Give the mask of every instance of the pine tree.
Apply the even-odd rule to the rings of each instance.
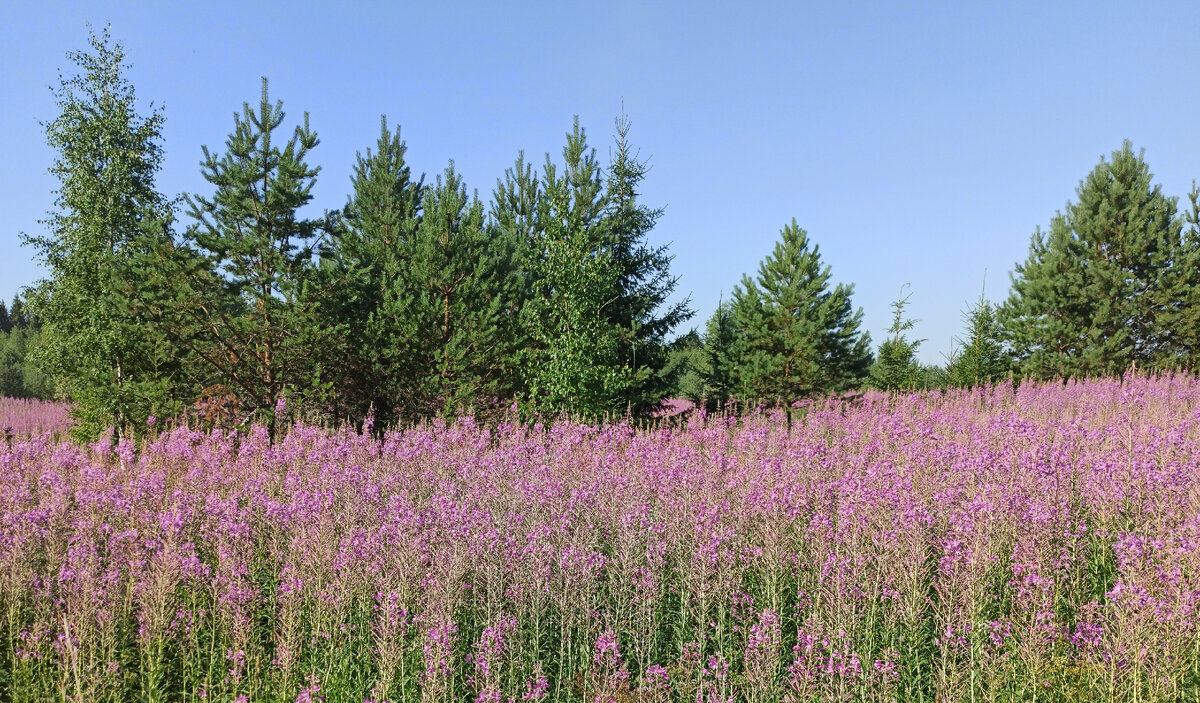
[[[734,373],[736,394],[740,400],[786,406],[797,399],[857,387],[866,376],[871,362],[869,334],[861,331],[862,310],[852,311],[850,299],[854,286],[839,284],[830,290],[830,267],[821,265],[818,246],[809,247],[808,234],[793,221],[784,228],[772,255],[763,260],[756,278],[745,277],[734,291],[732,303]]]
[[[324,356],[338,390],[336,416],[347,415],[357,423],[373,412],[377,428],[391,426],[413,403],[413,345],[420,335],[409,323],[408,311],[413,302],[404,284],[414,239],[421,220],[421,204],[425,193],[424,178],[414,180],[405,159],[406,149],[398,127],[391,133],[385,117],[381,117],[381,132],[374,152],[358,153],[352,179],[353,192],[344,211],[345,229],[322,258],[322,274],[331,293],[322,309],[323,324],[336,333]]]
[[[138,116],[135,90],[125,77],[125,56],[121,43],[112,43],[107,29],[99,35],[90,33],[90,51],[68,53],[80,73],[61,80],[55,92],[61,114],[45,125],[48,142],[58,153],[51,171],[60,183],[54,209],[42,223],[50,232],[44,236],[26,238],[51,275],[32,292],[32,306],[45,325],[43,342],[36,350],[36,363],[61,381],[74,400],[75,433],[92,437],[107,426],[139,428],[150,413],[169,414],[176,410],[174,353],[165,339],[146,324],[138,302],[147,291],[139,263],[142,254],[169,238],[170,204],[155,188],[154,180],[162,161],[163,111],[153,108],[149,117]],[[9,316],[20,316],[15,304]]]
[[[522,244],[522,251],[530,249],[543,233],[539,218],[539,209],[542,198],[541,181],[531,165],[526,163],[522,150],[513,166],[506,170],[503,178],[497,179],[489,214],[493,227]]]
[[[511,252],[512,270],[502,327],[502,337],[507,340],[508,354],[503,361],[505,374],[508,378],[508,400],[528,396],[527,373],[525,369],[526,350],[533,343],[532,332],[539,325],[529,303],[537,292],[536,278],[544,250],[544,230],[539,219],[543,197],[541,180],[531,165],[526,163],[523,152],[519,152],[517,160],[497,181],[490,206],[487,227],[493,239],[502,240]]]
[[[308,165],[306,159],[319,140],[309,127],[307,114],[282,148],[274,138],[285,117],[281,102],[270,103],[265,77],[257,110],[245,103],[241,116],[235,115],[235,131],[227,138],[225,154],[213,154],[205,147],[202,174],[215,188],[213,196],[188,195],[189,215],[194,219],[185,236],[192,261],[193,293],[201,297],[193,303],[195,327],[207,332],[188,341],[190,351],[203,361],[215,386],[234,396],[245,415],[268,414],[278,400],[289,394],[323,395],[321,369],[313,366],[314,350],[329,341],[316,324],[316,302],[321,296],[305,289],[314,284],[313,255],[321,237],[334,228],[332,215],[321,219],[306,219],[298,212],[310,202],[319,169]],[[202,259],[208,268],[193,265]]]
[[[511,395],[509,362],[514,353],[508,325],[508,301],[518,286],[512,241],[502,236],[495,236],[485,225],[484,207],[477,197],[470,197],[452,162],[425,196],[422,219],[416,234],[408,276],[414,302],[410,320],[421,333],[419,357],[423,371],[415,382],[423,397],[415,410],[423,416],[437,415],[448,416],[463,412],[487,413],[501,406]]]
[[[903,294],[904,285],[901,290],[901,296],[893,302],[894,314],[892,326],[888,330],[890,337],[881,344],[876,361],[870,368],[869,381],[872,386],[881,390],[914,390],[921,386],[923,373],[922,368],[916,357],[916,352],[923,340],[909,340],[904,334],[913,328],[918,321],[904,318],[904,310],[911,296]]]
[[[638,189],[649,169],[648,164],[638,160],[628,140],[631,122],[623,115],[616,120],[616,150],[607,180],[607,225],[611,254],[619,276],[615,301],[604,308],[609,322],[618,332],[617,364],[629,370],[630,376],[624,395],[616,400],[618,406],[626,406],[636,414],[644,414],[657,408],[673,383],[669,373],[667,335],[678,325],[691,318],[693,313],[687,300],[668,305],[667,301],[677,286],[677,279],[670,275],[671,256],[666,245],[655,247],[646,242],[648,235],[662,214],[662,209],[652,209],[638,202]]]
[[[1140,154],[1135,155],[1127,141],[1110,161],[1102,160],[1077,189],[1078,201],[1052,220],[1049,233],[1035,232],[1028,260],[1014,269],[1012,294],[1000,310],[1000,318],[1024,376],[1036,378],[1120,375],[1132,365],[1169,367],[1175,364],[1178,353],[1167,324],[1178,290],[1177,276],[1188,275],[1178,263],[1182,261],[1181,221],[1176,214],[1176,201],[1163,195]]]

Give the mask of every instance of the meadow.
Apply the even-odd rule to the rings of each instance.
[[[58,435],[63,433],[69,428],[71,420],[69,414],[70,406],[64,403],[34,399],[20,399],[0,397],[0,441],[11,442],[17,439],[47,434]]]
[[[263,427],[239,433],[174,428],[139,443],[101,441],[85,448],[52,438],[36,423],[0,451],[0,701],[354,702],[679,701],[1200,701],[1200,381],[1176,376],[907,395],[868,394],[855,402],[818,403],[791,421],[776,413],[697,416],[644,429],[624,424],[480,427],[469,420],[390,433],[385,438],[297,425],[271,440]]]

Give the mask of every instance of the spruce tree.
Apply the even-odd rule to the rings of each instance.
[[[1077,203],[1069,204],[1066,211],[1053,219],[1048,233],[1035,232],[1028,260],[1014,269],[1012,294],[1000,310],[1000,318],[1024,376],[1036,378],[1118,375],[1134,365],[1168,368],[1176,363],[1178,351],[1169,329],[1170,313],[1180,289],[1179,276],[1191,276],[1180,263],[1186,258],[1175,200],[1163,195],[1140,154],[1134,154],[1128,141],[1109,161],[1103,160],[1079,186]]]
[[[607,179],[607,229],[611,242],[609,247],[618,275],[616,299],[605,308],[609,322],[618,332],[617,364],[629,370],[630,376],[624,395],[616,400],[618,406],[626,406],[636,414],[644,414],[658,407],[673,382],[668,364],[667,334],[694,315],[687,300],[668,305],[667,300],[677,287],[677,279],[670,275],[671,256],[666,246],[651,246],[646,238],[664,211],[650,208],[640,202],[638,190],[649,169],[648,164],[637,159],[628,139],[632,123],[623,115],[616,120],[616,149]]]
[[[818,247],[809,245],[807,233],[793,221],[784,228],[772,255],[763,260],[756,278],[744,277],[740,286],[734,289],[732,308],[735,393],[739,400],[785,406],[797,399],[855,388],[865,379],[871,362],[869,333],[861,331],[862,311],[851,309],[852,285],[839,284],[830,289],[830,266],[822,266]]]
[[[904,285],[898,299],[893,302],[894,313],[892,326],[888,330],[889,337],[881,344],[875,362],[870,368],[869,381],[872,386],[881,390],[914,390],[922,385],[923,370],[916,358],[916,352],[923,340],[909,340],[905,333],[913,328],[918,321],[904,318],[904,311],[911,296],[903,294]]]
[[[1004,345],[1003,332],[997,317],[996,308],[982,293],[973,306],[962,314],[966,329],[965,339],[957,340],[959,346],[947,366],[947,375],[950,385],[969,388],[996,383],[1008,377],[1011,367],[1011,358]]]
[[[21,374],[25,359],[25,353],[23,348],[14,343],[14,336],[11,332],[0,330],[0,398],[9,397],[17,398],[24,396]]]
[[[718,408],[728,403],[734,395],[738,360],[735,356],[735,330],[731,302],[722,300],[706,324],[703,345],[706,361],[704,379],[704,398],[708,406]]]
[[[548,157],[540,181],[521,158],[498,184],[493,200],[493,222],[500,231],[510,233],[524,265],[522,318],[527,337],[521,363],[525,394],[533,408],[550,414],[567,412],[590,418],[623,413],[646,414],[656,409],[674,383],[667,336],[676,325],[692,316],[687,301],[667,304],[678,282],[669,273],[671,258],[666,247],[649,245],[647,238],[662,212],[639,201],[639,189],[649,167],[637,158],[628,140],[630,122],[623,116],[616,120],[616,147],[606,179],[577,119],[568,137],[561,169]]]
[[[11,323],[14,328],[18,328],[28,326],[30,321],[26,311],[25,305],[19,294],[15,294],[9,307],[9,316]]]
[[[170,203],[155,187],[155,177],[161,166],[163,113],[155,107],[145,118],[138,114],[136,92],[124,75],[127,66],[122,45],[111,41],[107,28],[100,34],[90,33],[90,51],[68,53],[80,72],[61,81],[55,92],[60,114],[45,126],[48,142],[58,152],[50,172],[60,181],[54,209],[42,223],[49,230],[45,236],[25,237],[51,275],[33,290],[31,304],[44,324],[43,341],[36,350],[36,363],[60,381],[74,401],[75,433],[86,438],[98,434],[105,426],[140,429],[149,414],[168,415],[177,410],[176,354],[163,335],[147,324],[139,302],[148,292],[142,256],[169,238]],[[16,319],[20,313],[15,303],[9,315]]]
[[[0,299],[0,332],[7,333],[11,330],[13,326],[6,303]]]
[[[1052,221],[1048,232],[1037,229],[1032,238],[1029,256],[1024,264],[1017,265],[1012,276],[1012,292],[1000,309],[999,316],[1006,340],[1013,350],[1018,370],[1023,377],[1035,379],[1064,378],[1079,374],[1094,305],[1084,294],[1083,262],[1064,215],[1059,214]]]
[[[668,372],[673,381],[668,393],[671,397],[687,399],[698,407],[707,399],[704,378],[708,371],[708,361],[703,345],[703,335],[695,328],[671,341],[668,350]]]
[[[31,358],[42,343],[43,334],[37,326],[22,325],[13,327],[8,333],[0,332],[0,397],[32,398],[49,399],[55,395],[55,383],[34,362]]]

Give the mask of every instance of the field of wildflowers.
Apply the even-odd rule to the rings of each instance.
[[[626,426],[482,429],[469,421],[390,434],[385,440],[297,426],[271,444],[262,428],[240,435],[174,429],[144,443],[79,447],[34,436],[0,449],[0,701],[480,701],[825,701],[1200,700],[1200,383],[1184,376],[893,397],[870,394],[858,403],[814,407],[803,419],[701,417],[648,431]]]
[[[19,399],[0,397],[0,441],[10,442],[16,439],[45,434],[61,435],[69,429],[71,421],[69,414],[70,408],[69,404],[33,399]]]

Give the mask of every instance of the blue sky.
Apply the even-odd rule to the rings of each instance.
[[[433,177],[450,159],[485,200],[521,148],[539,165],[548,151],[557,157],[575,114],[605,162],[621,102],[633,122],[632,140],[653,166],[643,191],[646,204],[666,207],[652,240],[670,244],[681,295],[691,294],[699,327],[725,295],[772,250],[780,229],[794,217],[809,232],[838,281],[850,282],[876,344],[890,323],[890,303],[908,282],[924,361],[941,362],[961,328],[960,314],[984,285],[993,301],[1006,297],[1012,265],[1027,255],[1030,234],[1073,198],[1079,181],[1126,138],[1141,150],[1165,193],[1183,198],[1200,171],[1199,3],[804,3],[345,2],[311,10],[293,2],[119,3],[39,3],[10,0],[0,5],[0,211],[0,297],[43,276],[18,235],[42,232],[38,222],[53,204],[50,151],[39,123],[56,115],[50,87],[69,64],[64,53],[86,46],[87,24],[111,26],[133,65],[128,74],[142,101],[164,106],[166,161],[158,183],[166,193],[209,192],[200,175],[201,144],[220,149],[243,102],[257,100],[261,76],[269,76],[272,96],[282,100],[291,126],[307,112],[322,141],[312,157],[323,168],[314,201],[320,209],[344,205],[355,153],[375,144],[381,113],[402,126],[412,168]]]

